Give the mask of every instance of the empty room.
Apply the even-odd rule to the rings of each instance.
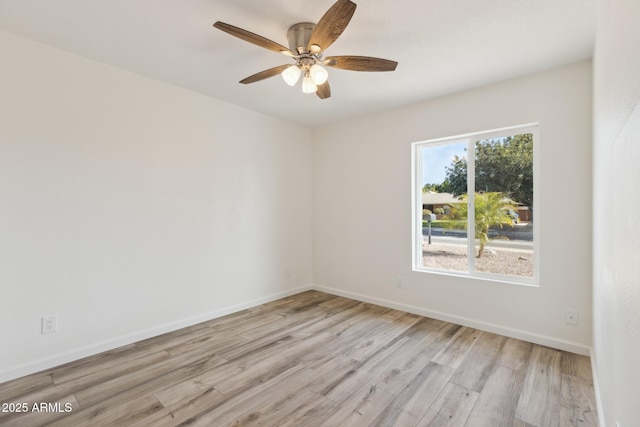
[[[636,188],[640,179],[640,3],[635,0],[466,0],[395,2],[388,0],[158,1],[0,0],[0,426],[287,426],[634,427],[640,425],[640,196]]]

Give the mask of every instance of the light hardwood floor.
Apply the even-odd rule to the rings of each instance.
[[[597,418],[589,358],[445,322],[314,291],[310,291],[160,336],[0,385],[0,409],[10,409],[9,403],[26,403],[27,413],[0,413],[0,426],[175,426],[179,425],[200,426],[402,426],[528,427],[597,426]],[[45,412],[33,411],[33,404],[51,403]]]

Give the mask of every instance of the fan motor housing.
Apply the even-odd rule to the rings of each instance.
[[[311,34],[316,24],[308,22],[304,22],[295,24],[290,27],[287,32],[287,37],[290,49],[301,54],[308,52],[308,45]]]

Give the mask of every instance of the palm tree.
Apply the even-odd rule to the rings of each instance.
[[[475,219],[475,238],[479,240],[480,244],[476,257],[480,259],[489,240],[488,232],[490,228],[496,226],[502,227],[506,225],[512,226],[514,224],[511,212],[517,211],[517,204],[500,192],[485,192],[483,193],[475,193],[474,197]],[[460,197],[461,203],[457,204],[453,208],[449,219],[455,220],[466,219],[468,212],[468,196],[465,194]]]

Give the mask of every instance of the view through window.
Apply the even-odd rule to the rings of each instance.
[[[537,133],[536,126],[527,126],[486,132],[413,144],[414,172],[414,266],[416,270],[447,272],[533,284],[536,277],[536,264],[534,206],[534,145]]]

